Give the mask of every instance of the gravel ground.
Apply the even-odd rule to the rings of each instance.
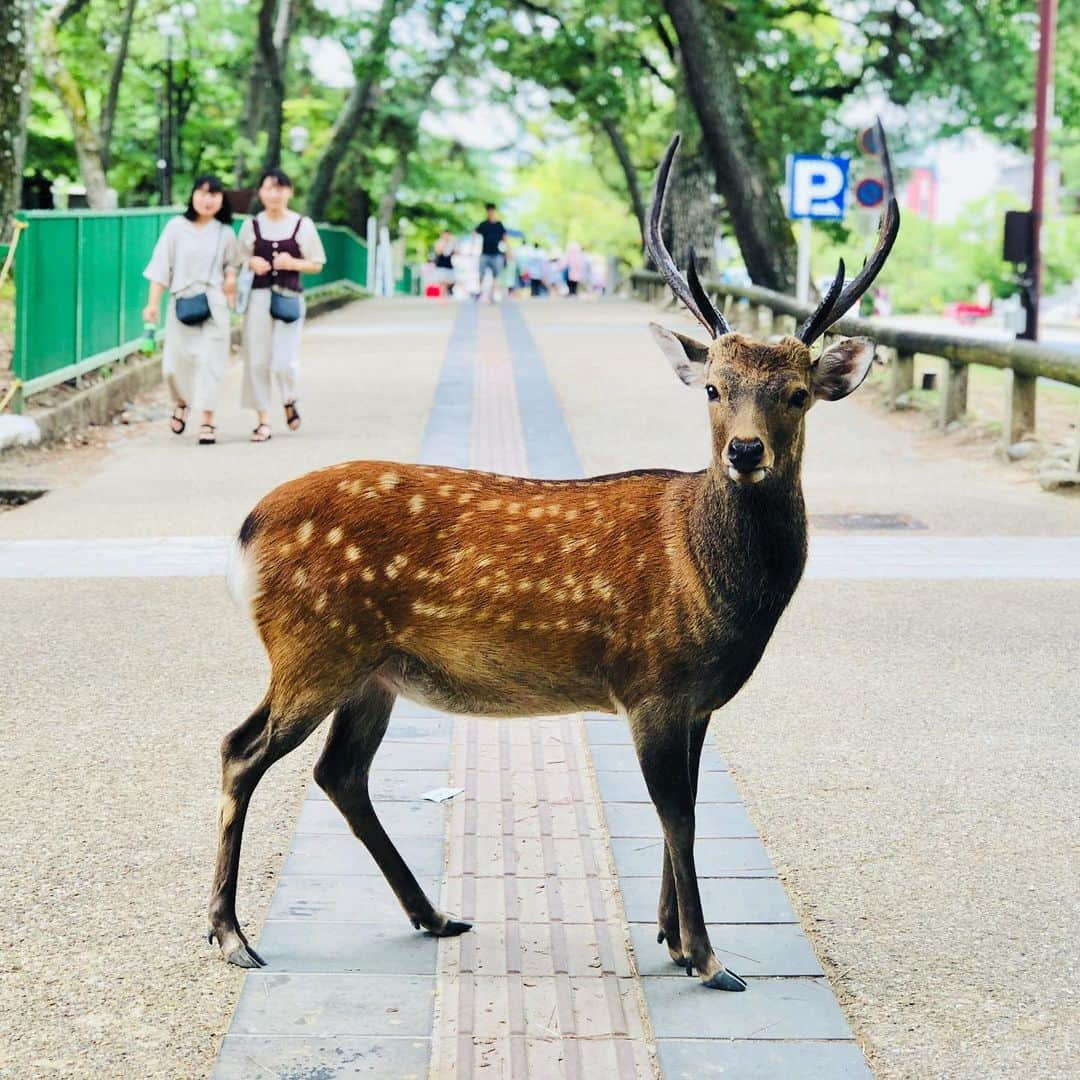
[[[1074,1075],[1080,1032],[1076,993],[1080,965],[1077,837],[1080,833],[1080,768],[1075,667],[1068,660],[1080,630],[1080,585],[1065,583],[852,583],[842,587],[810,581],[802,587],[749,686],[713,720],[713,730],[751,814],[775,860],[853,1026],[879,1077],[1062,1077]]]
[[[0,734],[5,750],[5,782],[0,788],[0,827],[5,839],[5,871],[0,880],[0,1010],[6,1030],[0,1044],[0,1077],[196,1077],[208,1075],[244,976],[218,959],[203,937],[216,840],[217,747],[223,734],[255,708],[265,687],[267,667],[261,648],[219,580],[120,580],[105,581],[4,582],[4,609],[32,614],[2,621],[7,663],[19,662],[18,679],[5,678]],[[245,836],[239,899],[240,918],[256,924],[266,909],[321,738],[317,736],[270,771],[256,793]]]

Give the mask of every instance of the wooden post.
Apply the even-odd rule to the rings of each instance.
[[[940,393],[940,425],[945,430],[951,422],[958,420],[966,412],[967,402],[968,368],[966,364],[960,363],[946,362],[942,372],[942,385]]]
[[[759,305],[757,311],[757,320],[758,336],[763,340],[767,340],[773,332],[773,313],[771,309],[765,305]]]
[[[1036,390],[1037,378],[1011,371],[1011,380],[1007,380],[1005,411],[1005,422],[1003,432],[1004,445],[1008,447],[1035,432]]]
[[[896,409],[898,400],[901,396],[910,392],[914,386],[914,354],[896,349],[890,349],[889,370],[889,384],[888,395],[890,408]]]

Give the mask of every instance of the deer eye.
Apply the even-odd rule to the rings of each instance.
[[[809,395],[807,390],[800,388],[793,393],[789,400],[789,404],[795,408],[800,408],[804,406],[808,399]]]
[[[716,387],[709,383],[706,387],[707,398],[711,401],[715,401],[719,399],[719,393]]]

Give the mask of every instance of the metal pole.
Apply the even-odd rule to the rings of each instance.
[[[1033,152],[1032,219],[1032,260],[1029,268],[1030,288],[1030,301],[1025,305],[1027,318],[1024,331],[1018,337],[1023,339],[1038,340],[1038,315],[1042,276],[1040,235],[1044,204],[1044,181],[1048,142],[1048,115],[1052,107],[1053,63],[1057,0],[1040,0],[1040,30],[1036,90],[1036,117]]]
[[[174,88],[173,53],[172,38],[171,33],[167,38],[166,78],[167,85],[166,102],[166,152],[164,156],[165,164],[164,175],[166,198],[166,205],[171,205],[173,200],[172,180],[173,176],[173,145],[174,141],[173,122]]]
[[[1040,235],[1044,204],[1044,180],[1048,143],[1048,115],[1052,109],[1052,88],[1056,0],[1040,0],[1040,33],[1036,88],[1036,120],[1034,136],[1030,260],[1027,265],[1020,299],[1025,313],[1025,328],[1017,335],[1018,339],[1036,341],[1038,337],[1038,322],[1042,276]],[[1034,433],[1036,426],[1037,378],[1012,371],[1006,390],[1005,422],[1003,429],[1004,446],[1009,446]]]
[[[798,243],[797,268],[796,299],[804,303],[809,300],[810,264],[811,249],[812,223],[810,217],[804,217],[801,221]]]

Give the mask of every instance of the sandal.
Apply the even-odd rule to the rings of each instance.
[[[209,424],[201,424],[198,442],[199,445],[212,445],[216,444],[216,426]]]
[[[271,437],[271,432],[268,424],[264,423],[260,423],[253,431],[249,441],[254,442],[262,442],[269,441]]]
[[[288,428],[292,431],[298,430],[300,426],[301,420],[295,401],[284,403],[285,416]]]
[[[188,413],[188,406],[184,404],[178,404],[174,409],[169,421],[172,432],[177,435],[182,435],[186,428],[186,421]]]

